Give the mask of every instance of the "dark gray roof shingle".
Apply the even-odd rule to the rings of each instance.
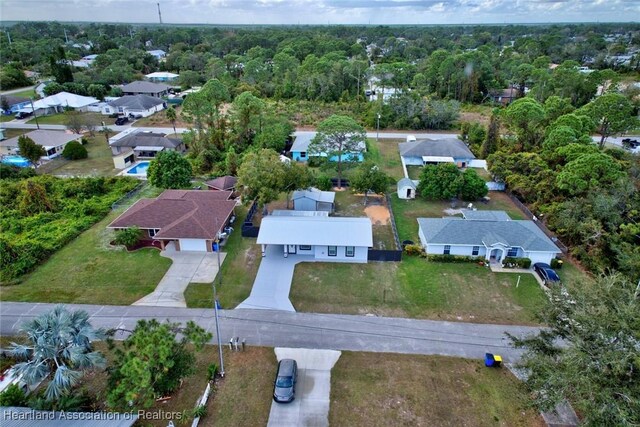
[[[426,139],[402,143],[398,144],[400,155],[404,157],[418,157],[427,156],[446,157],[461,158],[476,159],[473,154],[463,141],[456,138],[448,138],[444,139]]]
[[[141,93],[159,93],[169,90],[170,86],[164,84],[148,82],[149,81],[135,81],[123,86],[122,87],[122,91],[126,93],[128,92]]]
[[[165,102],[161,99],[147,95],[139,94],[141,95],[126,95],[119,98],[113,101],[109,102],[109,105],[115,107],[125,107],[129,109],[136,110],[146,110],[164,103]]]

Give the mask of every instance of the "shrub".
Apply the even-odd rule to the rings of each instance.
[[[319,175],[315,180],[315,187],[323,191],[330,191],[332,188],[332,183],[331,178],[325,175]]]
[[[194,408],[192,414],[194,418],[203,418],[205,417],[207,413],[207,409],[206,405],[201,404]]]
[[[139,228],[134,226],[134,227],[129,228],[117,231],[116,234],[115,243],[120,245],[124,245],[128,247],[133,246],[140,240],[142,236],[142,232]]]
[[[209,380],[214,380],[218,372],[218,368],[217,364],[213,363],[209,364],[207,370],[208,372]]]
[[[422,255],[424,252],[422,246],[417,244],[409,244],[405,246],[404,250],[407,255],[414,256]]]
[[[82,137],[80,141],[83,146],[88,144],[88,140],[84,137]]]
[[[27,401],[26,396],[23,390],[16,384],[12,384],[3,391],[0,395],[0,406],[6,407],[7,406],[15,406],[19,407],[21,406],[25,406]]]
[[[88,153],[86,148],[78,141],[70,141],[65,147],[61,155],[66,159],[71,160],[75,160],[84,159],[88,157]]]
[[[477,263],[485,260],[484,257],[466,256],[456,255],[434,254],[430,254],[426,256],[427,260],[432,262],[455,263]]]
[[[553,258],[551,261],[550,266],[554,269],[561,269],[563,265],[563,260],[557,258]]]
[[[505,257],[502,262],[502,263],[505,268],[522,268],[526,269],[530,268],[532,261],[528,258],[523,258]]]

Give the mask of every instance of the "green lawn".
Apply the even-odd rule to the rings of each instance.
[[[22,135],[33,130],[29,129],[16,129],[12,128],[10,129],[4,129],[4,135],[7,139]]]
[[[539,414],[527,406],[528,398],[522,384],[506,369],[492,369],[484,367],[481,360],[474,360],[437,356],[342,352],[341,356],[331,372],[331,400],[329,418],[329,425],[354,426],[538,426],[545,425]]]
[[[60,156],[43,165],[38,168],[38,172],[42,174],[50,174],[58,176],[111,176],[116,174],[118,170],[114,168],[111,151],[103,135],[98,134],[94,137],[87,137],[88,142],[85,146],[88,152],[88,158],[84,159],[71,161],[65,159]]]
[[[222,278],[223,284],[217,288],[218,298],[223,308],[233,308],[246,299],[250,294],[261,259],[261,251],[254,238],[245,238],[241,236],[241,226],[246,215],[246,207],[236,207],[237,217],[236,226],[223,249],[227,254],[222,266]],[[213,308],[212,284],[190,283],[185,292],[187,306],[193,308]]]
[[[423,168],[422,166],[408,165],[407,168],[407,172],[410,179],[415,180],[419,180],[422,172]]]
[[[508,273],[494,273],[484,267],[469,263],[458,264],[429,262],[422,258],[405,256],[401,263],[383,262],[371,262],[367,264],[305,263],[296,266],[290,296],[296,310],[306,312],[353,314],[366,314],[486,323],[515,324],[537,324],[534,315],[544,298],[544,294],[531,274],[521,274],[520,284],[516,287],[518,274]]]
[[[58,113],[56,114],[47,115],[43,116],[38,116],[37,119],[38,124],[45,124],[66,125],[66,115],[63,113]],[[103,115],[99,113],[88,112],[83,114],[84,116],[93,117],[97,124],[97,128],[101,128],[101,123],[103,122],[107,125],[113,125],[115,122],[115,118],[111,118],[106,115]],[[36,124],[36,118],[33,118],[26,122],[29,124]]]
[[[416,218],[421,217],[427,217],[437,218],[445,216],[444,210],[452,207],[450,202],[446,201],[428,201],[420,197],[412,200],[400,200],[395,193],[391,197],[391,202],[400,240],[412,240],[418,243],[418,224]],[[480,210],[503,210],[507,212],[512,219],[517,220],[527,219],[525,215],[521,212],[505,194],[500,192],[490,192],[489,196],[491,200],[487,203],[474,203],[474,207]],[[466,207],[466,202],[458,202],[456,209]]]
[[[6,115],[2,114],[4,115],[0,115],[0,123],[8,122],[14,120],[14,115]]]
[[[7,301],[52,302],[69,303],[128,305],[145,295],[153,291],[171,264],[170,260],[159,255],[159,251],[155,249],[142,249],[130,254],[121,248],[112,248],[109,244],[115,234],[105,228],[122,210],[112,213],[79,236],[56,253],[33,272],[23,277],[20,284],[0,288],[0,300]]]
[[[38,96],[33,88],[29,88],[18,92],[12,93],[9,95],[11,96],[23,98],[38,98]]]
[[[377,142],[373,139],[369,139],[369,150],[367,157],[381,168],[381,170],[396,180],[398,180],[404,177],[403,171],[398,149],[398,143],[404,140],[381,139]]]

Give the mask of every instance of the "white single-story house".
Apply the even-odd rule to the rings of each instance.
[[[163,50],[148,50],[146,52],[153,56],[157,59],[160,60],[166,57],[166,52]]]
[[[38,115],[52,114],[62,112],[68,108],[78,111],[84,112],[88,111],[89,106],[96,105],[100,102],[97,98],[83,96],[66,92],[60,92],[55,94],[33,102],[33,108]],[[20,110],[32,112],[31,106],[30,105]]]
[[[267,245],[280,245],[284,258],[290,254],[311,255],[315,261],[367,263],[368,249],[373,246],[372,222],[369,218],[328,217],[318,216],[279,216],[269,215],[262,219],[257,241],[262,247],[262,255],[265,256]]]
[[[410,141],[398,144],[400,155],[406,165],[412,165],[423,166],[428,164],[449,163],[453,163],[462,168],[468,167],[470,162],[476,158],[464,142],[456,138],[436,139],[423,139],[414,141]]]
[[[234,211],[235,201],[229,199],[232,192],[218,191],[182,190],[166,190],[155,199],[140,199],[110,224],[107,228],[118,230],[136,226],[145,232],[147,240],[160,240],[162,250],[166,249],[167,245],[172,243],[177,251],[212,252],[218,236],[229,223]]]
[[[169,86],[165,84],[159,83],[154,83],[147,81],[134,81],[121,87],[124,95],[146,95],[155,97],[159,98],[168,94]]]
[[[407,178],[403,178],[398,181],[397,186],[397,194],[399,199],[414,199],[416,196],[416,191],[417,187],[415,183],[411,179]]]
[[[489,262],[501,262],[505,257],[528,258],[534,263],[541,262],[548,263],[562,251],[542,231],[533,221],[525,220],[510,220],[507,214],[501,211],[465,211],[465,219],[457,217],[437,218],[418,218],[420,241],[427,254],[475,256],[482,257]]]
[[[102,108],[102,114],[108,115],[116,113],[127,115],[127,114],[140,115],[147,117],[166,108],[166,103],[162,99],[146,95],[127,95],[109,102]]]
[[[291,147],[290,152],[293,160],[303,162],[307,161],[310,156],[308,148],[316,134],[315,132],[310,132],[308,133],[304,133],[296,136],[295,140]],[[353,161],[362,162],[364,159],[364,154],[366,151],[366,145],[363,141],[358,144],[358,152],[350,153],[343,153],[341,157],[343,161]],[[326,153],[312,154],[311,156],[327,157]],[[338,156],[333,156],[328,160],[333,161],[338,161]]]
[[[311,187],[310,189],[294,191],[292,195],[293,209],[297,211],[320,211],[333,212],[335,209],[335,192],[327,191],[322,191],[316,188]]]
[[[83,135],[63,131],[49,130],[41,130],[33,130],[25,135],[36,143],[44,148],[46,153],[42,158],[49,160],[60,155],[68,143],[72,141],[80,141]],[[19,147],[18,143],[19,135],[2,141],[0,141],[0,155],[14,155],[19,154]]]
[[[146,74],[145,76],[149,81],[156,82],[172,82],[178,79],[179,78],[179,74],[172,73],[168,72],[152,72],[154,73]]]

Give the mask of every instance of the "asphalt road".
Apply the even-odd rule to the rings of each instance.
[[[454,356],[481,359],[487,351],[499,354],[509,363],[518,360],[522,352],[511,347],[505,332],[518,336],[534,333],[540,329],[532,327],[496,325],[366,316],[302,313],[266,310],[237,309],[220,311],[220,325],[222,341],[226,343],[232,336],[246,341],[247,345],[257,345],[261,346],[398,353]],[[137,320],[155,318],[181,322],[193,320],[211,332],[215,332],[214,313],[212,309],[169,308],[164,307],[79,305],[67,304],[68,309],[82,309],[88,312],[95,327],[133,329]],[[51,309],[55,304],[3,302],[0,306],[0,335],[6,336],[15,335],[23,322]],[[119,333],[117,339],[126,337]]]

